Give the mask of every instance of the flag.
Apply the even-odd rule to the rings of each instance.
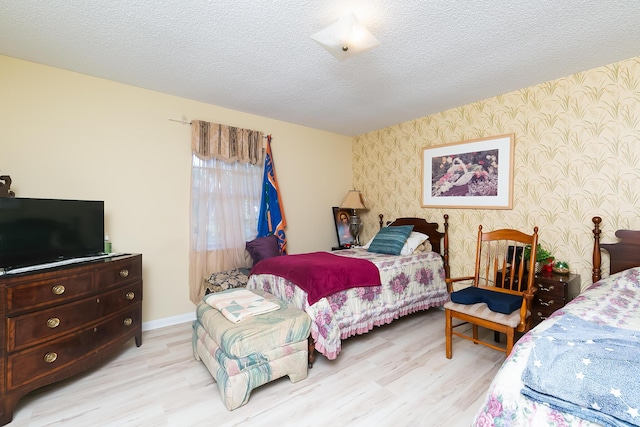
[[[263,189],[258,220],[258,232],[257,237],[262,237],[275,234],[278,239],[279,246],[281,254],[287,254],[285,229],[286,227],[286,219],[279,194],[279,190],[271,150],[271,135],[268,135],[264,168],[264,173],[262,187]]]

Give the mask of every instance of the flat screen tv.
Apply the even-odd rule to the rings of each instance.
[[[61,260],[99,255],[104,251],[104,201],[25,198],[0,198],[0,270],[4,270],[47,263]]]

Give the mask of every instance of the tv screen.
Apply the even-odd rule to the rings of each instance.
[[[104,201],[96,201],[26,198],[0,198],[0,269],[8,269],[46,263],[55,261],[101,254],[104,249]]]

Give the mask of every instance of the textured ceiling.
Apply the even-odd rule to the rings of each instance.
[[[349,136],[353,136],[521,88],[639,55],[640,51],[640,8],[637,1],[593,0],[509,0],[350,0],[237,0],[233,1],[177,0],[1,0],[0,5],[0,50],[1,54],[254,114]],[[340,63],[309,37],[329,25],[351,10],[380,41],[382,45]]]

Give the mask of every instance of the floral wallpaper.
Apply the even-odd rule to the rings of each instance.
[[[640,56],[477,102],[355,137],[353,144],[355,187],[363,191],[370,211],[363,214],[365,242],[378,230],[378,214],[384,214],[386,221],[401,216],[418,216],[442,224],[444,213],[449,215],[450,249],[452,277],[472,272],[477,228],[480,223],[484,229],[513,228],[530,233],[538,225],[540,243],[559,260],[568,262],[572,273],[580,273],[583,289],[591,283],[591,265],[593,242],[593,216],[602,216],[602,242],[617,242],[614,232],[618,229],[640,229]],[[421,208],[422,148],[510,133],[515,134],[513,198],[513,210],[449,209]]]

